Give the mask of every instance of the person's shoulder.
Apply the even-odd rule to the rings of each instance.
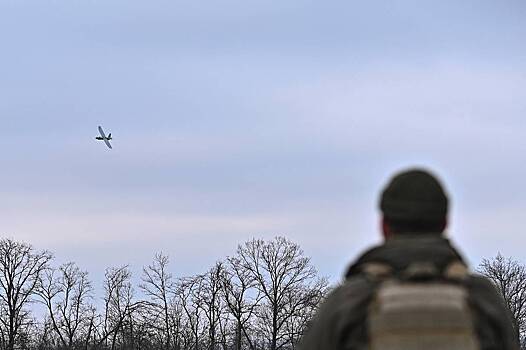
[[[467,279],[466,284],[470,292],[478,295],[483,296],[494,298],[501,299],[501,297],[498,292],[493,283],[487,278],[481,275],[475,274],[470,274]]]
[[[470,274],[466,282],[466,286],[468,290],[470,300],[474,305],[483,310],[488,314],[501,319],[502,314],[508,314],[509,311],[502,296],[499,292],[494,284],[486,277],[476,274]]]
[[[374,288],[369,280],[360,274],[343,281],[331,291],[318,310],[315,316],[309,323],[308,329],[304,336],[300,345],[301,350],[341,349],[343,344],[350,341],[359,342],[363,340],[366,336],[363,330],[367,314],[367,307],[369,299],[373,294]]]
[[[471,274],[466,281],[466,285],[468,289],[470,303],[475,313],[474,316],[478,331],[483,343],[494,344],[494,348],[508,349],[519,349],[518,342],[518,337],[513,326],[513,318],[505,301],[495,285],[487,278],[476,274]]]
[[[335,315],[346,315],[350,312],[356,311],[356,309],[366,306],[374,291],[374,283],[364,275],[360,274],[347,278],[343,281],[330,292],[323,304],[321,308],[323,312]]]
[[[511,319],[510,311],[505,302],[502,296],[498,291],[494,284],[488,279],[479,275],[471,274],[466,282],[469,295],[468,297],[472,305],[480,316],[492,320],[505,328],[509,328]]]

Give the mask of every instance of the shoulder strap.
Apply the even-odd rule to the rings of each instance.
[[[459,281],[465,281],[469,276],[469,270],[468,268],[463,262],[459,261],[454,261],[445,267],[443,274],[443,275],[446,279],[450,280]]]
[[[402,272],[400,277],[405,280],[416,281],[422,281],[435,279],[440,277],[440,272],[436,265],[430,262],[426,261],[419,261],[410,264],[406,269]]]
[[[367,263],[361,266],[360,270],[369,278],[375,281],[381,280],[392,276],[392,267],[388,264],[376,262],[370,262],[372,263]]]
[[[455,260],[447,265],[442,271],[433,263],[425,261],[411,263],[398,277],[404,280],[419,281],[441,278],[448,280],[460,282],[465,280],[469,275],[469,271],[466,265],[459,260]],[[361,268],[361,271],[368,277],[373,280],[382,280],[393,276],[393,269],[389,264],[378,262],[372,262],[364,264]]]

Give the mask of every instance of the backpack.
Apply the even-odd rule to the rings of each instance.
[[[364,272],[378,281],[378,287],[368,308],[367,324],[370,350],[479,350],[480,346],[474,329],[472,312],[468,299],[468,292],[463,282],[468,276],[467,268],[460,262],[454,262],[447,267],[444,272],[440,272],[433,264],[426,262],[412,263],[408,268],[395,276],[391,272],[391,268],[387,265],[372,263],[364,268]]]

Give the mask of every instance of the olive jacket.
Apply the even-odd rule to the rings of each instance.
[[[413,262],[430,262],[442,271],[451,263],[457,261],[463,262],[462,257],[446,238],[437,234],[405,234],[389,239],[383,244],[367,251],[348,269],[345,280],[341,285],[334,289],[323,303],[311,323],[300,344],[300,350],[368,350],[368,341],[367,320],[368,306],[374,295],[379,282],[368,277],[362,269],[371,262],[390,266],[394,274],[405,269]],[[474,316],[474,326],[482,350],[519,350],[518,336],[513,327],[509,310],[491,282],[485,278],[470,274],[465,281]]]

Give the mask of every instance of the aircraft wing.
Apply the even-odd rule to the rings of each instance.
[[[107,138],[104,138],[104,141],[107,146],[111,149],[112,149],[112,147],[110,143]]]
[[[108,148],[112,149],[112,147],[109,141],[104,133],[104,132],[101,126],[98,126],[98,129],[101,136],[103,140],[104,141]]]
[[[101,136],[105,141],[107,138],[105,135],[103,130],[101,126],[98,126],[98,129]]]

